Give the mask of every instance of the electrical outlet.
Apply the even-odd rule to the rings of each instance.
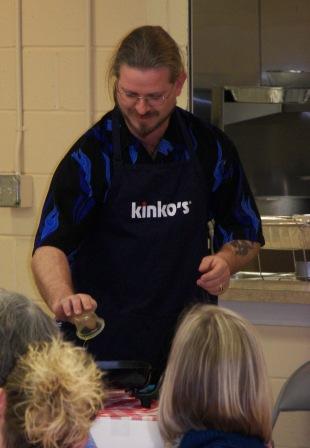
[[[32,203],[32,180],[31,176],[26,175],[6,174],[0,174],[0,207],[31,207]]]

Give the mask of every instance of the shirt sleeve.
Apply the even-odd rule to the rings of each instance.
[[[210,203],[210,208],[211,218],[214,223],[214,240],[213,242],[215,251],[219,250],[222,245],[234,240],[247,240],[264,245],[264,239],[262,231],[261,219],[251,190],[236,149],[231,140],[221,131],[217,130],[216,135],[216,143],[215,147],[216,157],[213,167],[213,173],[211,186]]]
[[[38,247],[45,246],[53,246],[59,248],[68,256],[77,249],[87,232],[94,218],[96,209],[100,204],[105,196],[107,189],[106,177],[107,167],[107,157],[100,157],[100,151],[96,151],[96,145],[84,145],[77,142],[61,162],[55,172],[43,207],[41,217],[34,244],[34,252]]]

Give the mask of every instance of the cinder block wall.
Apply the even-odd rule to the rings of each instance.
[[[33,177],[34,189],[33,207],[28,209],[0,208],[0,287],[22,292],[42,304],[29,270],[33,238],[43,201],[52,173],[65,152],[79,135],[88,127],[86,108],[86,69],[85,64],[86,8],[87,0],[22,0],[24,113],[24,146],[22,162],[22,170]],[[105,74],[109,57],[113,48],[119,39],[132,28],[145,24],[159,24],[169,31],[186,52],[188,39],[188,2],[184,0],[92,0],[92,31],[93,73],[92,93],[93,101],[93,122],[112,107],[107,92]],[[14,171],[14,156],[16,140],[16,58],[15,54],[16,2],[12,0],[0,0],[0,173],[10,173]],[[259,331],[263,341],[274,397],[291,372],[309,357],[310,328],[278,327],[260,326]],[[279,421],[275,435],[277,446],[281,448],[310,448],[309,416],[303,415],[290,416]],[[187,108],[187,89],[178,103]]]
[[[29,269],[33,238],[42,205],[51,176],[61,158],[78,136],[88,128],[86,97],[86,74],[85,51],[87,12],[86,7],[90,2],[92,10],[92,37],[93,75],[92,79],[93,121],[99,119],[112,105],[107,90],[106,71],[112,50],[121,37],[135,27],[146,24],[162,25],[172,35],[181,46],[186,58],[188,8],[186,0],[90,0],[22,0],[23,81],[24,95],[24,147],[22,161],[23,172],[32,176],[34,185],[34,196],[33,207],[29,209],[0,208],[0,287],[20,291],[39,300]],[[0,0],[0,173],[13,173],[16,138],[16,52],[15,48],[16,34],[16,0]],[[186,87],[178,103],[186,108],[187,102]]]

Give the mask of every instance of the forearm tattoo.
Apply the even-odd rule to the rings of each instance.
[[[254,243],[249,241],[241,240],[234,240],[229,243],[234,249],[236,255],[242,256],[246,256],[253,247],[254,245]]]

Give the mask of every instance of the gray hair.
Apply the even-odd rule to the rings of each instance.
[[[33,301],[22,295],[14,292],[0,290],[0,387],[4,384],[8,375],[13,368],[18,357],[24,354],[27,350],[30,343],[51,340],[53,336],[59,335],[59,330],[55,321],[49,316],[37,305]]]

